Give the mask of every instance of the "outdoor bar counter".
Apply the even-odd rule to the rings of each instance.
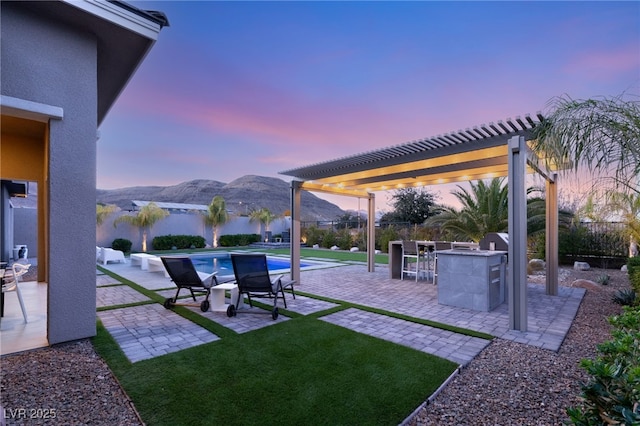
[[[438,251],[437,272],[438,278],[437,283],[438,303],[441,304],[481,311],[491,311],[497,307],[505,301],[505,282],[507,259],[507,251],[477,250],[453,250]]]

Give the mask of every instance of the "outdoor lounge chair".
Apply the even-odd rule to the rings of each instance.
[[[190,258],[185,256],[162,256],[161,259],[171,279],[178,288],[174,297],[165,299],[164,306],[167,310],[176,305],[185,306],[199,306],[202,312],[208,311],[210,307],[210,303],[209,299],[211,292],[211,287],[218,284],[215,274],[206,274],[196,271]],[[182,289],[188,289],[194,302],[197,302],[196,298],[196,294],[205,295],[205,299],[200,303],[177,303],[179,294]]]
[[[117,262],[126,263],[125,257],[123,251],[115,250],[111,248],[103,248],[97,247],[97,261],[106,265],[110,261]]]
[[[252,297],[257,298],[273,298],[273,306],[271,311],[272,319],[276,320],[279,314],[277,304],[278,297],[283,299],[285,309],[287,306],[283,287],[282,274],[273,279],[270,278],[265,254],[231,254],[231,259],[238,288],[238,293],[237,300],[230,305],[227,309],[227,316],[231,317],[235,316],[237,312],[243,312],[238,310],[239,303],[245,293],[252,308]],[[287,282],[287,286],[292,285]]]

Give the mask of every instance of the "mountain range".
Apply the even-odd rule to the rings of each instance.
[[[247,175],[227,183],[211,180],[194,180],[171,186],[139,186],[108,190],[96,189],[96,203],[113,204],[125,210],[131,209],[133,200],[209,205],[214,197],[218,195],[224,198],[228,210],[240,214],[245,214],[261,208],[266,208],[276,215],[281,215],[290,210],[290,184],[280,179],[253,175]],[[333,220],[346,213],[341,208],[304,190],[301,195],[301,221],[318,221]]]

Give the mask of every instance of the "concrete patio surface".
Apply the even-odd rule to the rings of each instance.
[[[544,285],[528,284],[528,332],[508,330],[508,308],[505,302],[492,312],[481,312],[437,304],[437,286],[422,281],[390,279],[387,267],[376,267],[376,272],[368,273],[365,264],[348,264],[344,266],[301,272],[301,282],[294,287],[299,294],[295,300],[287,293],[288,310],[305,316],[335,307],[337,304],[313,298],[317,296],[355,304],[486,333],[494,336],[557,351],[566,336],[584,294],[585,289],[560,287],[559,297],[544,295]],[[215,340],[219,337],[156,303],[130,307],[121,306],[150,300],[139,292],[98,271],[96,279],[98,307],[119,306],[115,309],[99,311],[98,316],[120,346],[130,361],[134,362]],[[323,321],[406,346],[450,360],[460,365],[466,365],[489,344],[488,340],[472,337],[361,309],[350,308],[319,317]],[[145,288],[166,297],[174,296],[176,289],[175,285],[161,273],[144,271],[138,266],[128,264],[107,264],[107,269]],[[269,315],[238,315],[229,319],[224,312],[202,312],[195,306],[192,311],[238,333],[245,333],[262,327],[273,326],[290,319],[282,313],[274,322]],[[231,279],[223,276],[221,282]],[[277,304],[283,310],[282,301]]]

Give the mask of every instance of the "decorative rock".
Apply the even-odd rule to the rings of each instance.
[[[333,251],[339,250],[339,247],[335,245],[331,247],[330,250],[335,250]]]
[[[377,254],[381,254],[381,250],[377,250],[377,248],[374,253]]]
[[[590,265],[586,262],[576,262],[578,261],[574,262],[574,270],[576,270],[585,271],[590,270]]]
[[[359,248],[357,247],[352,247],[351,249],[350,247],[350,252],[358,252],[359,250]]]
[[[319,246],[319,244],[315,244],[311,247],[313,247],[313,249],[317,249],[321,248]]]
[[[592,291],[600,291],[603,289],[598,284],[592,281],[584,279],[577,279],[571,283],[571,287],[577,287],[586,289]]]
[[[529,266],[532,272],[533,271],[540,271],[545,269],[545,261],[541,259],[531,259],[529,262]]]
[[[627,264],[625,264],[621,267],[621,271],[624,272],[628,272]]]

